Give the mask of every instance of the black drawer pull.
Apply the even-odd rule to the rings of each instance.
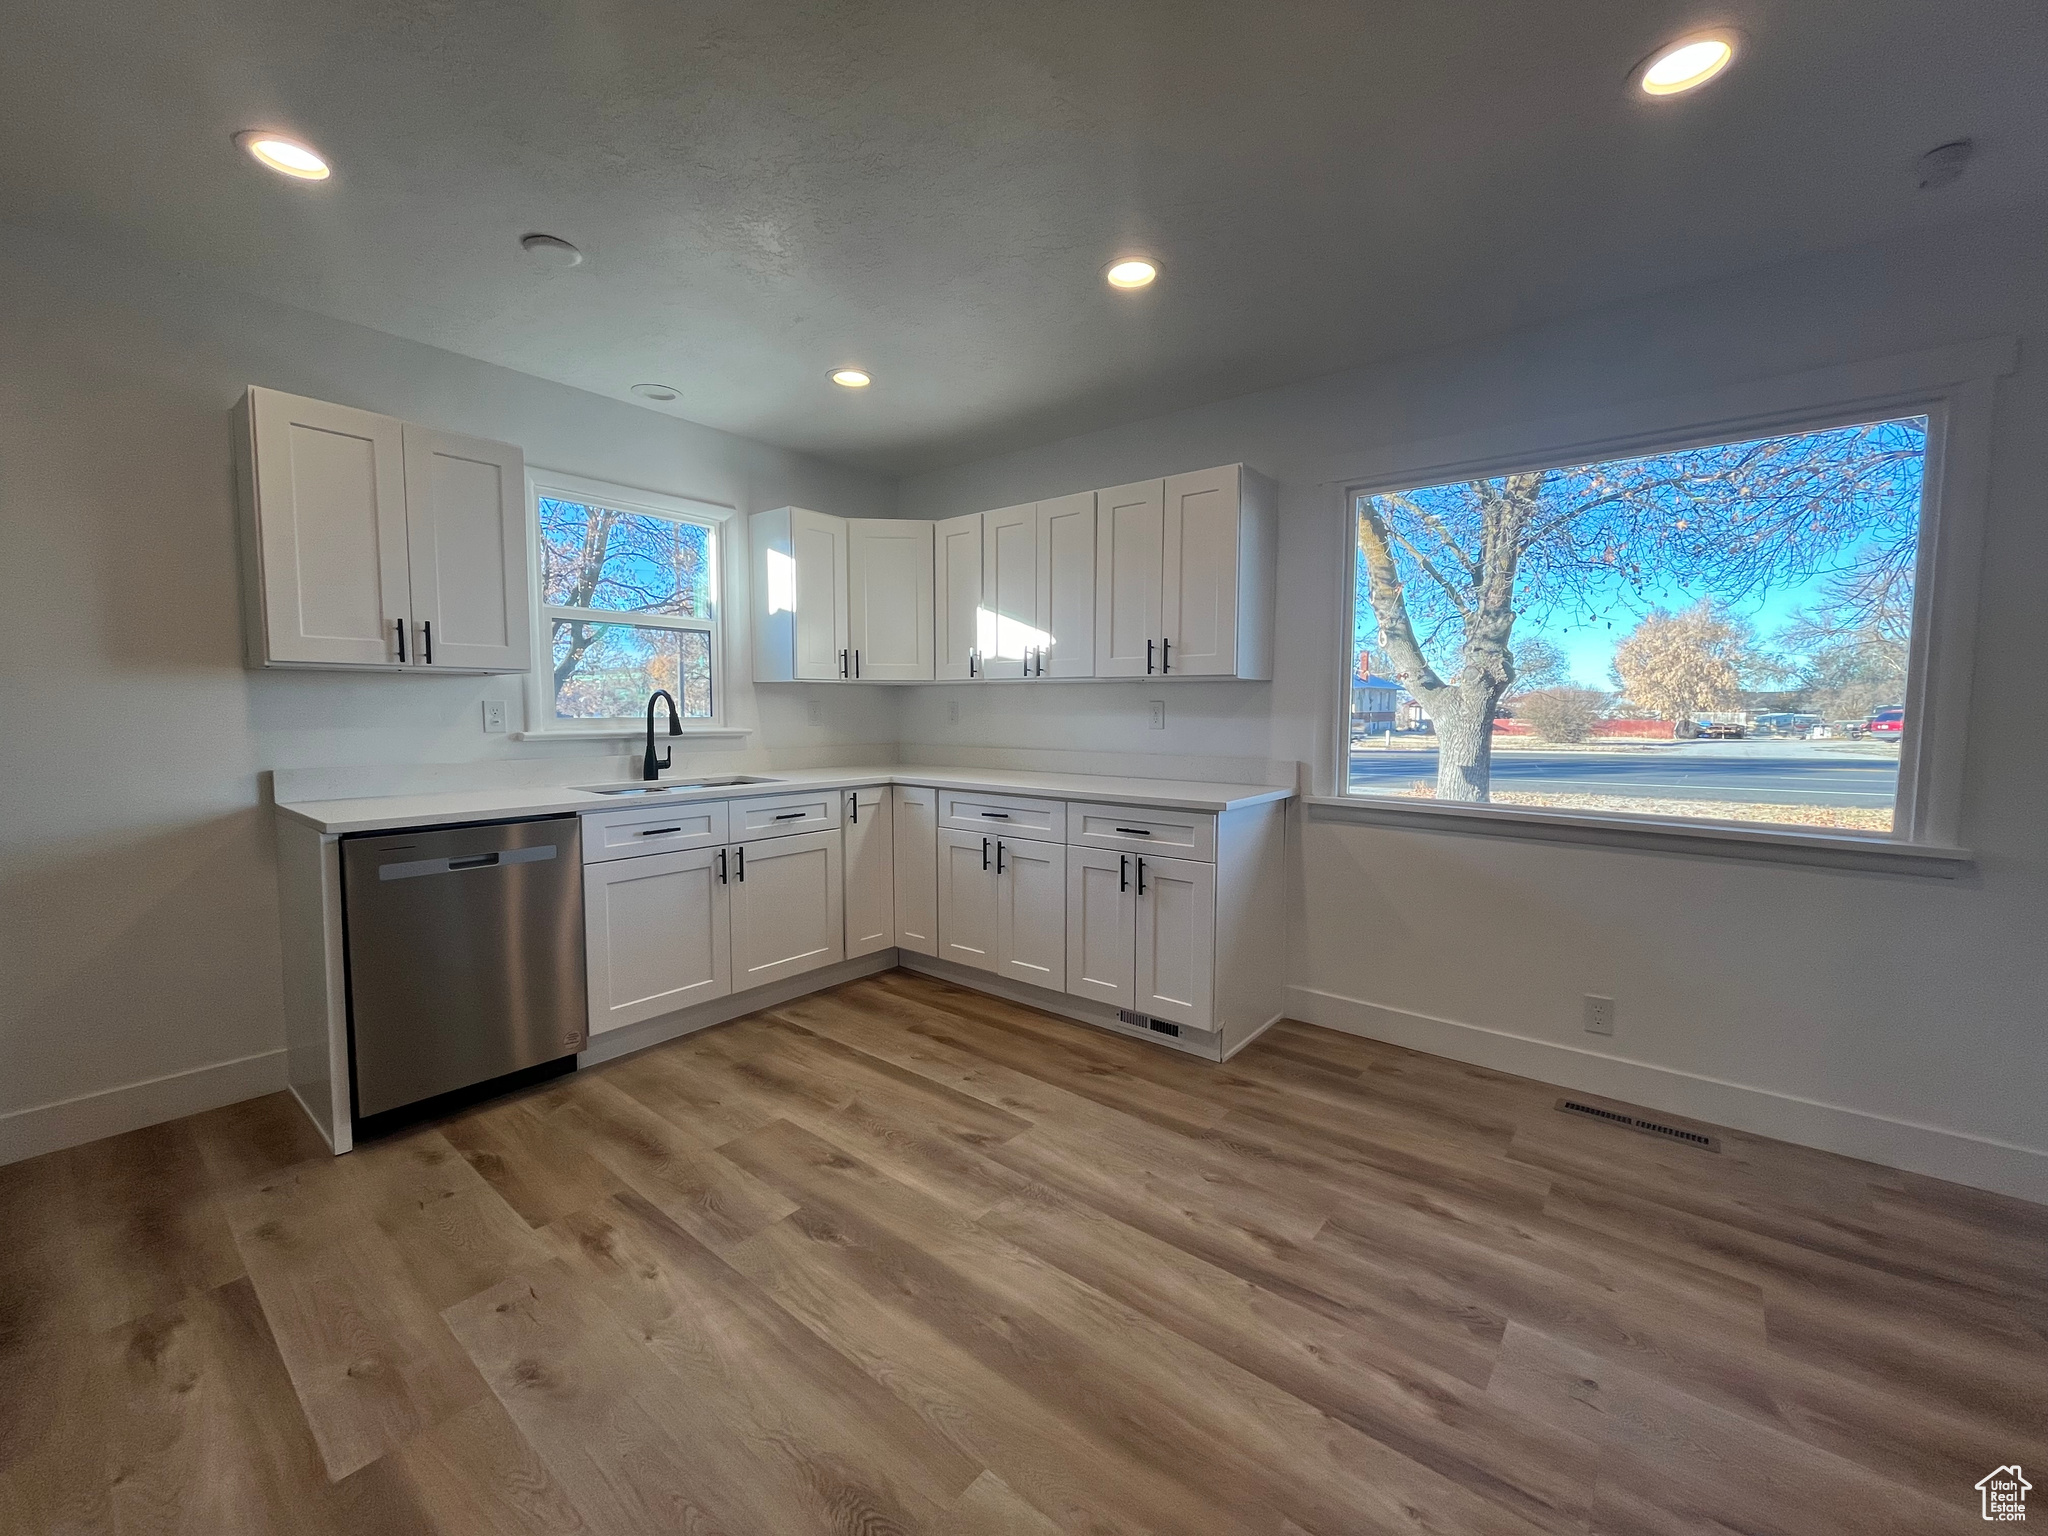
[[[773,820],[797,819],[808,815],[807,811],[800,810],[784,813],[775,813]]]
[[[1118,833],[1147,837],[1153,835],[1150,830],[1118,826],[1113,829]]]
[[[986,818],[1003,819],[1010,819],[1011,813],[988,811],[984,811],[978,814]]]
[[[677,826],[641,830],[638,835],[645,836],[664,835],[680,833],[684,828],[678,826]]]

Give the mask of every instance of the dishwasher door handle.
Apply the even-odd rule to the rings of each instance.
[[[482,854],[390,863],[378,866],[378,880],[383,881],[401,880],[468,870],[555,860],[558,850],[552,844],[496,851]]]

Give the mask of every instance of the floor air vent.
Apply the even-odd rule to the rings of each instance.
[[[1649,1118],[1627,1106],[1605,1105],[1583,1099],[1567,1097],[1557,1101],[1556,1108],[1560,1111],[1598,1119],[1718,1153],[1720,1149],[1719,1138]]]

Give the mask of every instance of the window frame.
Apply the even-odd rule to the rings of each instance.
[[[713,715],[680,720],[684,735],[729,736],[746,734],[729,723],[729,680],[725,610],[728,548],[736,507],[529,465],[526,474],[526,525],[532,581],[528,604],[534,662],[525,683],[527,728],[521,739],[606,739],[644,735],[645,721],[622,718],[571,722],[555,717],[552,662],[552,623],[556,617],[579,618],[708,634]],[[710,618],[696,619],[626,610],[580,609],[546,603],[539,502],[543,495],[706,527],[710,533]]]
[[[1465,832],[1951,875],[1970,855],[1960,844],[1961,798],[1978,575],[1989,468],[1994,384],[2016,364],[2017,341],[2003,337],[1532,424],[1525,424],[1386,451],[1382,463],[1324,480],[1338,497],[1338,632],[1329,648],[1335,689],[1323,722],[1329,737],[1314,776],[1318,793],[1305,797],[1314,818]],[[1355,507],[1360,496],[1539,468],[1594,462],[1911,415],[1926,415],[1928,431],[1898,797],[1894,828],[1887,834],[1621,812],[1462,804],[1349,791],[1349,708],[1355,622]]]

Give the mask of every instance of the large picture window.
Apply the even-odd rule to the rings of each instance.
[[[1928,414],[1888,413],[1845,423],[1351,494],[1354,566],[1344,790],[1351,795],[1892,835],[1899,805],[1902,742],[1911,753],[1907,705],[1930,432]]]
[[[537,471],[530,478],[538,550],[540,647],[536,681],[542,710],[554,728],[571,730],[639,720],[654,690],[669,691],[686,721],[714,724],[720,719],[718,545],[725,508]]]

